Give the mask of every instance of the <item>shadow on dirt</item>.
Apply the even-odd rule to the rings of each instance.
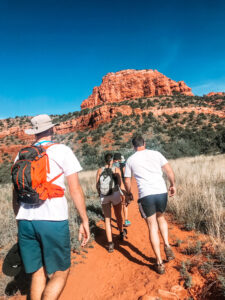
[[[132,244],[128,241],[125,239],[124,241],[120,241],[119,236],[120,235],[112,234],[114,243],[115,244],[114,249],[118,251],[123,255],[129,260],[136,264],[149,267],[151,270],[155,270],[154,267],[155,259],[150,257],[148,257]],[[94,230],[95,236],[95,241],[101,246],[107,250],[107,243],[105,230],[97,226],[96,226]],[[143,259],[147,261],[149,263],[146,263],[139,259],[133,256],[132,253],[134,253],[138,255]],[[129,250],[125,249],[128,248]]]

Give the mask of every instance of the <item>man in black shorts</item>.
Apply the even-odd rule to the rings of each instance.
[[[133,155],[128,158],[125,170],[125,186],[128,194],[131,193],[131,176],[134,176],[137,182],[139,194],[139,198],[138,202],[141,215],[145,219],[148,226],[150,241],[156,257],[156,264],[155,266],[156,270],[159,274],[163,274],[165,270],[161,256],[160,249],[160,241],[158,231],[159,228],[165,245],[165,253],[168,261],[174,259],[174,255],[168,241],[168,226],[164,216],[164,212],[166,208],[168,195],[166,185],[162,175],[164,171],[170,181],[169,196],[174,196],[176,192],[175,185],[175,179],[173,171],[167,160],[160,152],[146,149],[144,139],[140,136],[136,136],[132,141],[135,151]]]

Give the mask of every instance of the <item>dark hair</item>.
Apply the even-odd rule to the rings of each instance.
[[[113,157],[114,160],[121,160],[121,153],[115,153]]]
[[[37,139],[47,136],[53,135],[54,131],[53,132],[53,128],[49,128],[51,129],[48,129],[42,132],[35,134],[35,135]]]
[[[108,165],[110,163],[113,157],[114,156],[110,153],[109,153],[105,155],[105,161]]]
[[[145,142],[142,136],[140,135],[137,136],[132,139],[132,143],[135,148],[143,146]]]

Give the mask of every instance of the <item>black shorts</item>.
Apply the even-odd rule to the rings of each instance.
[[[139,207],[140,212],[142,217],[145,218],[151,216],[157,212],[161,212],[162,214],[165,210],[167,205],[168,194],[167,193],[163,193],[161,194],[157,194],[149,195],[139,199],[138,201]]]

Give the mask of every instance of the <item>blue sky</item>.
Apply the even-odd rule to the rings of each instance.
[[[66,0],[62,1],[52,0],[0,0],[0,101],[1,105],[0,118],[13,117],[17,115],[33,115],[41,113],[60,114],[80,109],[80,103],[90,95],[94,86],[100,85],[102,77],[109,72],[113,72],[125,69],[155,69],[174,80],[184,80],[192,89],[195,94],[200,95],[213,91],[225,91],[225,1],[221,0],[190,0],[150,1],[116,0],[110,1],[90,0],[76,1]]]

